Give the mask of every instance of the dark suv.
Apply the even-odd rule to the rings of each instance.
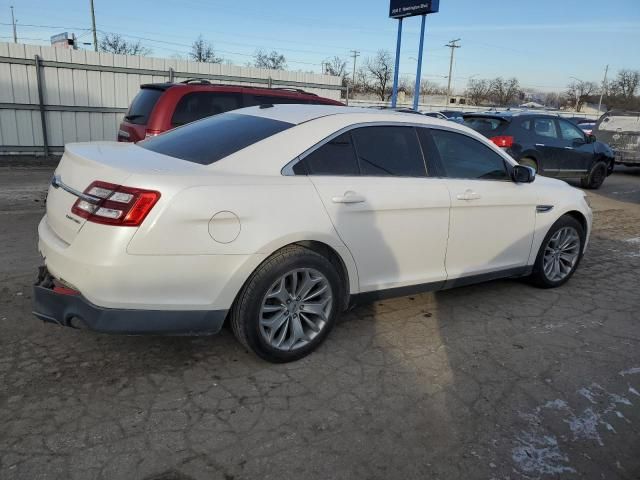
[[[580,179],[582,187],[596,189],[600,187],[607,176],[612,173],[614,165],[614,152],[604,143],[597,141],[593,135],[587,135],[572,122],[554,115],[525,112],[492,112],[464,114],[464,124],[484,135],[504,149],[521,164],[532,167],[541,174],[550,177]]]
[[[141,85],[140,90],[132,102],[118,131],[118,142],[138,142],[148,136],[156,135],[176,127],[210,116],[241,108],[265,104],[307,104],[344,105],[340,102],[316,95],[302,90],[289,88],[268,88],[213,84],[206,80],[193,79],[178,83],[161,83]]]

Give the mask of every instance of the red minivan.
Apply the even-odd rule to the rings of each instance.
[[[287,88],[267,88],[212,84],[206,80],[193,79],[178,83],[142,84],[139,92],[133,100],[118,131],[118,142],[138,142],[148,136],[156,135],[181,125],[210,116],[245,107],[267,104],[305,104],[344,105],[340,102],[297,89]]]

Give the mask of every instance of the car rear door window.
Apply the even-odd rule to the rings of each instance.
[[[173,127],[180,126],[200,119],[238,109],[242,107],[242,94],[211,92],[193,92],[183,96],[178,103],[172,117],[171,123]]]
[[[584,140],[584,135],[583,131],[571,123],[565,120],[558,120],[562,137],[565,140],[572,142],[575,140]]]
[[[227,113],[207,118],[169,131],[136,144],[148,150],[198,164],[209,165],[238,151],[294,126],[290,123],[271,119],[234,113]]]
[[[294,173],[298,174],[321,175],[352,176],[357,176],[359,172],[356,156],[350,132],[346,132],[331,140],[305,157],[303,161],[298,164],[294,167]]]
[[[546,118],[537,118],[532,120],[534,133],[541,137],[558,139],[559,137],[555,121],[554,119]]]
[[[138,125],[147,125],[151,113],[157,102],[164,92],[164,90],[153,88],[142,88],[134,98],[124,118],[127,122]]]
[[[431,129],[430,132],[433,142],[422,142],[426,147],[426,156],[431,166],[431,162],[439,162],[439,168],[433,169],[443,176],[449,178],[493,180],[505,180],[509,179],[504,159],[487,146],[469,136],[445,130]]]
[[[395,126],[375,126],[358,128],[352,131],[353,140],[355,145],[361,176],[388,176],[421,177],[426,176],[425,164],[417,134],[413,127]]]

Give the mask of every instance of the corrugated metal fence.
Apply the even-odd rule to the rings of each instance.
[[[282,86],[300,88],[329,98],[340,99],[341,78],[323,75],[298,72],[276,71],[229,65],[199,63],[176,59],[166,59],[121,55],[10,43],[0,43],[0,153],[25,154],[60,153],[65,143],[81,141],[115,140],[119,124],[131,101],[143,83],[175,81],[196,77],[208,79],[212,83],[230,83],[248,86]]]

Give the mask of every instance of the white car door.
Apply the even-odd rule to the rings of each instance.
[[[446,251],[449,219],[449,194],[444,180],[426,178],[425,164],[416,131],[413,127],[399,126],[372,126],[357,128],[334,138],[304,158],[299,168],[309,175],[318,192],[338,234],[353,255],[357,268],[361,292],[427,284],[432,288],[441,287],[446,279],[444,263]]]
[[[450,284],[465,283],[453,279],[513,270],[514,274],[527,265],[532,245],[535,224],[537,195],[532,184],[518,184],[512,181],[503,158],[483,143],[465,134],[442,129],[431,128],[430,133],[432,143],[425,142],[428,162],[434,164],[433,168],[446,182],[451,197],[451,209],[448,246],[446,257],[446,268]]]

